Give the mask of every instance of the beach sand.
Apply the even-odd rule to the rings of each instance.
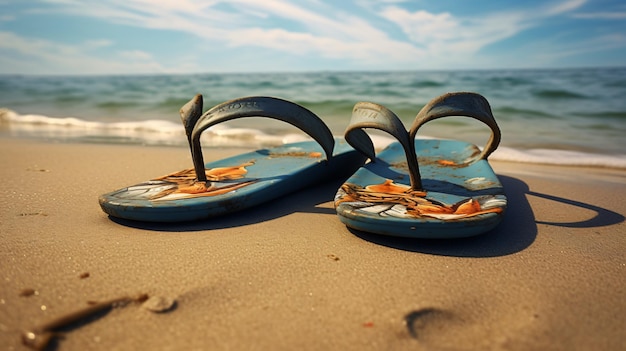
[[[100,210],[97,199],[100,194],[191,166],[187,148],[47,143],[38,141],[0,138],[2,190],[0,194],[0,344],[4,350],[25,350],[21,340],[22,333],[62,315],[88,307],[90,302],[143,294],[176,300],[172,309],[162,313],[151,312],[136,301],[64,328],[64,336],[53,344],[58,350],[560,350],[626,350],[626,170],[576,168],[492,162],[506,189],[510,207],[502,224],[491,233],[473,238],[439,241],[399,239],[349,231],[336,217],[331,201],[341,181],[316,186],[254,209],[216,219],[186,224],[143,224],[112,220]],[[246,151],[237,149],[206,150],[206,161]]]

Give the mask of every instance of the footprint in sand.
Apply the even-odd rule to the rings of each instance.
[[[406,326],[411,337],[420,341],[429,343],[435,341],[440,338],[442,333],[452,324],[456,324],[459,320],[455,315],[447,311],[435,308],[423,308],[409,313],[404,317]]]

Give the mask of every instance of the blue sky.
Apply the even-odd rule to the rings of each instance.
[[[0,0],[0,74],[128,74],[226,72],[267,72],[335,70],[425,70],[623,66],[626,59],[626,2],[622,0],[499,0],[471,1],[449,0],[426,1],[378,0],[229,0]]]

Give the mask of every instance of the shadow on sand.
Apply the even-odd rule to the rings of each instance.
[[[505,176],[499,176],[505,190],[508,200],[507,212],[503,220],[497,228],[483,235],[468,238],[454,239],[416,239],[378,235],[346,228],[346,230],[367,241],[388,247],[407,251],[458,257],[492,257],[508,255],[521,251],[533,243],[537,235],[537,224],[542,224],[574,228],[581,228],[613,225],[624,221],[624,216],[612,211],[596,206],[551,195],[532,192],[526,183],[516,178]],[[132,221],[110,217],[111,220],[122,225],[142,229],[167,232],[179,232],[223,229],[260,223],[299,212],[324,214],[335,216],[335,210],[317,206],[334,198],[336,191],[342,183],[339,179],[295,193],[258,207],[227,215],[200,221],[181,223],[151,223]],[[558,223],[536,221],[531,207],[526,197],[528,195],[592,210],[597,214],[593,217],[579,222]]]
[[[545,224],[557,226],[583,228],[613,225],[624,221],[624,216],[612,211],[600,207],[563,198],[531,191],[526,183],[516,178],[505,176],[498,176],[504,187],[508,202],[507,212],[502,222],[493,230],[483,235],[468,238],[439,240],[427,239],[414,239],[377,235],[355,230],[350,230],[353,234],[365,240],[381,245],[401,250],[439,255],[463,257],[492,257],[508,255],[521,251],[533,243],[537,235],[537,224]],[[535,196],[594,211],[596,215],[592,218],[578,222],[566,223],[560,223],[536,221],[533,211],[526,197],[528,195]]]

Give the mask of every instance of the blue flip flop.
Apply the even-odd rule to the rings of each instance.
[[[412,126],[408,132],[395,114],[383,106],[368,102],[357,103],[354,108],[351,121],[345,133],[346,141],[372,161],[360,168],[344,183],[335,196],[335,207],[340,220],[350,228],[372,233],[403,237],[424,238],[457,238],[477,235],[491,230],[502,220],[507,203],[503,187],[486,159],[496,149],[500,141],[500,131],[486,99],[479,94],[462,92],[445,94],[429,102],[418,114]],[[415,139],[418,129],[428,121],[447,116],[465,116],[475,118],[490,127],[492,134],[486,146],[482,151],[474,145],[462,141],[446,140]],[[372,141],[363,129],[372,128],[387,132],[398,140],[376,155]]]
[[[176,222],[196,220],[217,216],[249,208],[312,185],[335,178],[346,178],[364,164],[366,158],[351,147],[342,139],[333,137],[331,132],[318,116],[303,107],[285,100],[269,97],[246,97],[222,103],[202,114],[202,95],[197,95],[180,110],[192,156],[194,167],[101,195],[98,201],[103,211],[113,217],[150,222]],[[201,133],[213,125],[237,118],[255,116],[272,118],[289,123],[301,129],[315,140],[288,144],[273,148],[259,150],[204,164],[200,140]]]

